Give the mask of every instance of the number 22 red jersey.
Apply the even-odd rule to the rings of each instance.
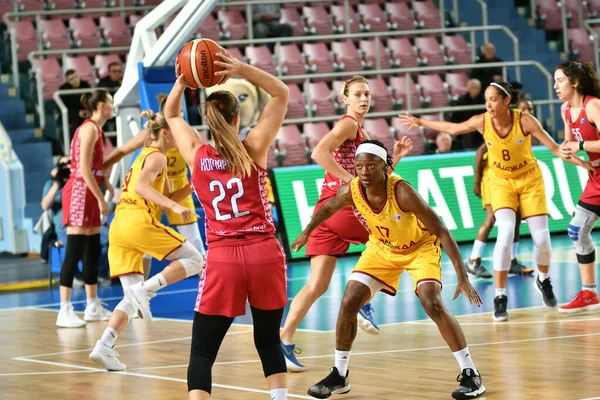
[[[582,106],[579,114],[574,122],[572,120],[571,107],[567,102],[565,108],[565,118],[575,140],[579,142],[584,141],[593,141],[600,140],[600,135],[597,125],[593,125],[589,120],[586,113],[586,107],[589,101],[598,98],[590,95],[584,97]],[[590,161],[595,170],[594,174],[590,173],[587,185],[581,197],[581,201],[589,204],[600,205],[600,153],[587,152]]]
[[[207,240],[208,244],[225,239],[245,239],[250,236],[255,237],[262,234],[272,234],[275,228],[267,194],[267,170],[256,165],[249,176],[243,178],[233,176],[227,166],[226,160],[220,158],[216,149],[210,145],[203,145],[196,152],[191,184],[205,211],[205,221]]]

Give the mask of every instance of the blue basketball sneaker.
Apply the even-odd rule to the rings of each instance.
[[[374,310],[371,304],[367,302],[360,310],[358,314],[358,323],[360,328],[367,333],[371,335],[380,335],[380,330],[376,324],[374,320],[373,315]]]
[[[281,345],[282,351],[285,358],[287,368],[288,372],[301,372],[306,368],[301,364],[300,364],[296,358],[295,354],[301,354],[301,350],[294,345],[296,344],[291,344],[287,345],[282,342]]]

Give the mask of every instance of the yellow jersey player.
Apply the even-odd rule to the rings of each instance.
[[[407,114],[399,116],[410,127],[424,126],[428,128],[456,135],[463,134],[477,130],[482,134],[488,151],[489,177],[491,204],[498,228],[498,234],[493,255],[493,264],[496,289],[494,303],[495,311],[493,317],[495,321],[506,321],[509,317],[507,311],[506,283],[511,261],[510,245],[513,240],[516,221],[516,212],[520,208],[522,218],[527,221],[534,244],[534,260],[538,267],[538,276],[534,283],[536,289],[541,293],[543,305],[554,308],[558,304],[548,275],[551,258],[551,248],[545,190],[542,172],[532,152],[532,135],[536,138],[556,156],[574,164],[590,169],[590,164],[577,157],[561,157],[559,146],[542,127],[534,116],[510,108],[510,103],[518,103],[518,98],[511,85],[505,82],[492,82],[485,92],[486,112],[475,116],[459,124],[442,121],[428,121]]]
[[[469,282],[457,244],[439,218],[408,182],[395,175],[387,175],[387,167],[393,164],[382,142],[368,139],[357,147],[355,161],[357,176],[338,190],[335,197],[323,204],[306,228],[292,244],[292,249],[297,251],[306,244],[311,233],[318,226],[344,207],[353,206],[366,220],[370,233],[366,247],[348,281],[337,321],[336,336],[335,365],[328,376],[310,388],[307,393],[316,398],[327,398],[333,394],[347,393],[350,389],[348,367],[351,348],[357,332],[357,313],[379,290],[395,296],[400,275],[406,270],[412,277],[415,292],[426,312],[436,324],[460,365],[459,386],[453,393],[453,397],[459,399],[476,398],[485,392],[481,377],[472,360],[461,328],[457,321],[446,308],[441,297],[441,243],[451,260],[459,278],[454,300],[462,293],[478,307],[482,300]]]
[[[114,350],[114,342],[132,317],[136,314],[147,321],[151,320],[149,309],[149,300],[156,291],[185,278],[199,273],[202,269],[203,257],[199,251],[174,230],[161,224],[156,217],[156,206],[173,211],[186,222],[195,212],[179,204],[181,200],[190,194],[190,187],[171,193],[165,184],[167,161],[164,152],[175,147],[176,143],[163,115],[147,110],[142,113],[142,118],[148,118],[146,125],[149,135],[147,146],[137,156],[125,178],[121,194],[109,232],[110,245],[108,254],[111,277],[120,277],[125,296],[116,307],[101,338],[97,343],[90,355],[90,359],[108,370],[122,370],[127,367],[119,361],[118,355]],[[145,253],[160,260],[168,259],[172,262],[161,272],[145,281],[142,260]]]
[[[189,185],[187,164],[181,155],[178,148],[169,149],[165,154],[167,158],[167,183],[171,192],[174,192],[182,189]],[[189,241],[192,245],[198,249],[203,256],[205,255],[205,249],[197,221],[197,217],[195,213],[185,222],[178,214],[165,209],[169,225],[176,227],[177,231]],[[125,156],[143,147],[148,140],[149,134],[148,130],[143,130],[136,135],[129,141],[116,149],[108,156],[103,165],[104,170],[110,169],[113,165],[121,160]],[[190,194],[183,199],[180,204],[184,207],[194,210],[194,204],[190,188]],[[150,270],[152,256],[144,255],[144,275],[147,280]],[[166,101],[167,94],[162,94],[158,96],[161,112]],[[157,220],[161,221],[163,209],[159,205],[156,209]]]

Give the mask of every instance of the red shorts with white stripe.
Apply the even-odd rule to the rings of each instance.
[[[101,227],[101,216],[99,206],[97,200],[87,186],[86,182],[81,178],[70,178],[65,185],[62,192],[62,196],[63,226],[92,227]],[[103,178],[96,176],[96,180],[100,186]]]
[[[242,316],[246,313],[245,307],[247,298],[251,306],[263,310],[273,310],[283,308],[287,303],[287,279],[285,257],[283,249],[275,237],[271,235],[267,235],[255,239],[251,239],[242,244],[238,241],[234,244],[228,245],[226,239],[209,245],[200,279],[195,311],[207,315],[218,315],[230,317]]]
[[[358,219],[363,217],[356,214],[352,207],[346,207],[318,226],[311,234],[307,243],[305,255],[310,256],[325,255],[336,256],[341,256],[345,254],[351,244],[363,244],[367,242],[369,237],[369,232],[363,223]],[[313,216],[324,203],[331,198],[319,199],[314,210]]]

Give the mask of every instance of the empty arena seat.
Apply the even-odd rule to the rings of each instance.
[[[393,133],[388,124],[384,118],[373,118],[375,119],[366,118],[363,123],[362,127],[368,134],[371,139],[379,140],[383,143],[387,150],[390,155],[393,153],[393,148],[395,143],[395,139]]]
[[[284,166],[299,165],[303,165],[307,164],[307,147],[301,133],[296,125],[283,125],[280,129],[277,135],[277,148],[284,158],[283,164]]]
[[[275,75],[276,69],[276,65],[269,49],[266,45],[262,46],[255,46],[257,47],[247,46],[245,49],[245,54],[249,64],[250,64],[271,74]]]
[[[360,71],[363,67],[363,63],[356,47],[351,40],[345,40],[341,41],[331,42],[331,49],[337,64],[339,65],[339,67],[345,71]]]
[[[390,55],[392,63],[395,67],[408,68],[416,68],[418,65],[418,55],[415,47],[410,42],[408,38],[389,38],[387,41],[387,47],[390,51]]]
[[[445,56],[443,51],[441,47],[435,36],[427,36],[423,37],[415,37],[415,45],[419,51],[419,55],[424,62],[427,61],[427,66],[441,66],[445,65]]]
[[[408,97],[410,94],[411,105],[411,109],[416,109],[421,107],[421,96],[414,81],[409,77],[407,82],[406,75],[402,75],[394,77],[390,77],[390,86],[392,89],[392,94],[396,102],[396,108],[401,108],[408,109]],[[406,88],[408,83],[408,89]]]
[[[462,35],[456,35],[452,36],[444,35],[442,38],[442,43],[446,50],[447,55],[454,58],[454,64],[469,64],[473,62],[472,57],[472,52],[467,43]]]
[[[71,41],[69,34],[61,19],[52,19],[44,20],[40,19],[38,24],[38,28],[41,34],[42,44],[45,49],[59,50],[60,49],[68,49]]]
[[[305,35],[305,26],[301,16],[296,8],[281,8],[281,15],[280,22],[283,23],[288,24],[292,26],[294,30],[294,36],[301,36]]]
[[[86,48],[99,46],[101,37],[99,32],[92,18],[91,17],[75,18],[69,18],[69,29],[72,31],[73,39],[78,42],[80,46]]]
[[[431,99],[430,107],[443,107],[448,106],[448,94],[445,88],[442,80],[440,76],[436,74],[429,74],[425,75],[418,75],[418,83],[421,87],[424,96]]]
[[[213,15],[209,13],[205,19],[202,22],[198,28],[195,33],[201,37],[209,39],[216,41],[220,40],[220,30],[216,20]]]
[[[536,0],[537,10],[538,19],[542,22],[544,30],[553,31],[557,31],[562,30],[562,21],[561,10],[556,0]]]
[[[244,60],[244,56],[242,54],[240,49],[236,47],[228,47],[226,49],[232,57],[233,57],[243,62],[246,62],[246,60]]]
[[[27,20],[22,21],[11,21],[11,28],[14,32],[16,41],[18,46],[17,49],[17,57],[18,61],[28,61],[27,57],[29,53],[38,49],[37,33],[31,21]]]
[[[374,39],[370,40],[359,40],[359,48],[362,52],[364,61],[373,69],[377,69],[377,41]],[[379,42],[379,47],[380,69],[390,69],[390,58],[387,50],[383,44],[381,40]]]
[[[279,48],[280,63],[282,68],[282,74],[287,75],[300,75],[306,73],[306,63],[304,57],[295,43],[288,44],[282,45]]]
[[[385,10],[388,14],[390,23],[395,24],[395,27],[399,30],[412,30],[416,29],[414,17],[410,11],[408,7],[407,3],[401,2],[385,2]]]
[[[330,13],[332,17],[335,28],[338,32],[346,32],[346,19],[347,21],[344,5],[333,5],[330,10]],[[350,33],[360,33],[362,29],[361,30],[362,23],[360,23],[360,19],[352,7],[348,7],[348,16],[350,28]]]
[[[318,73],[330,73],[334,71],[334,60],[329,51],[324,43],[303,43],[303,51],[307,58],[307,62],[312,71]]]
[[[571,51],[576,51],[578,55],[577,60],[582,62],[587,61],[594,61],[594,49],[593,44],[589,37],[590,35],[588,31],[584,28],[572,28],[567,30],[567,37],[569,41]]]
[[[311,102],[313,116],[326,116],[335,115],[335,100],[332,95],[331,91],[325,82],[312,82],[304,86],[304,91],[307,92]]]
[[[110,45],[115,46],[129,46],[131,39],[128,28],[124,20],[121,16],[101,16],[99,26],[105,39],[110,41]]]
[[[358,4],[358,13],[361,19],[361,23],[365,26],[365,31],[376,32],[384,32],[388,30],[388,25],[387,20],[381,8],[378,4]]]
[[[432,1],[428,0],[429,1],[413,1],[412,6],[413,11],[415,15],[418,20],[424,22],[424,29],[437,29],[441,28],[441,22],[439,12],[436,6]]]
[[[302,7],[302,13],[306,20],[306,26],[310,29],[312,33],[319,35],[325,35],[332,34],[333,32],[332,22],[327,11],[324,6],[320,5],[313,6]]]
[[[94,67],[97,71],[98,77],[102,78],[108,75],[108,67],[111,63],[116,62],[122,64],[120,57],[116,54],[99,54],[95,55],[94,62]]]
[[[246,21],[239,10],[231,10],[233,9],[226,10],[220,9],[218,12],[218,19],[221,23],[222,28],[223,32],[227,35],[229,40],[240,40],[246,38],[247,34],[248,28]]]
[[[393,99],[392,94],[388,88],[388,86],[382,78],[370,78],[368,81],[372,99],[372,110],[376,112],[383,112],[392,111],[393,107]]]
[[[467,73],[463,72],[448,72],[445,78],[446,82],[449,86],[452,95],[459,96],[466,94],[468,92],[467,85],[469,79]]]
[[[34,68],[40,70],[42,82],[36,82],[43,85],[43,94],[44,100],[52,100],[52,96],[55,91],[57,91],[64,81],[63,73],[57,59],[52,57],[44,59],[34,59]]]
[[[306,117],[306,102],[302,93],[302,92],[296,83],[291,83],[287,85],[289,89],[288,107],[287,111],[286,118],[293,119],[298,118],[302,118]]]
[[[411,139],[413,148],[410,155],[419,155],[424,153],[424,149],[425,145],[423,132],[417,128],[413,128],[409,130],[407,126],[403,124],[402,120],[398,117],[394,117],[391,121],[392,129],[396,140],[400,140],[402,137],[406,136]]]
[[[303,133],[306,138],[306,142],[309,148],[313,151],[316,146],[325,136],[330,130],[329,125],[325,122],[318,122],[316,123],[305,123],[303,126]]]
[[[71,69],[75,70],[79,75],[81,79],[86,81],[93,86],[96,80],[96,75],[93,68],[91,63],[88,57],[84,55],[77,56],[65,56],[64,61],[63,67],[65,71]]]

